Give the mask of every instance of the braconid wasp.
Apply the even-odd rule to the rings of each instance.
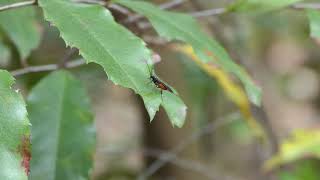
[[[168,91],[172,93],[174,93],[172,89],[167,85],[163,82],[157,77],[156,76],[153,71],[150,67],[148,63],[147,64],[150,75],[150,77],[149,77],[152,82],[154,83],[157,88],[161,90],[161,95],[162,93],[162,91]]]

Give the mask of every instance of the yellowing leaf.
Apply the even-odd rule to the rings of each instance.
[[[150,22],[160,36],[168,40],[176,40],[181,41],[192,46],[195,52],[201,61],[206,63],[210,61],[211,62],[217,65],[224,71],[231,74],[235,75],[242,83],[251,102],[256,105],[259,106],[261,102],[261,89],[253,82],[251,78],[248,74],[243,68],[233,61],[225,49],[221,46],[219,42],[202,31],[199,25],[195,19],[191,16],[187,14],[165,11],[154,5],[150,3],[143,1],[121,0],[115,0],[112,2],[118,3],[146,17]],[[208,52],[214,53],[216,56],[211,56]]]
[[[298,130],[293,133],[292,137],[288,139],[281,144],[280,151],[273,157],[265,163],[264,168],[266,171],[273,169],[273,168],[282,164],[288,163],[299,159],[307,157],[313,157],[320,158],[320,130]]]
[[[174,46],[174,48],[190,57],[200,68],[212,77],[216,79],[219,84],[223,89],[225,93],[230,99],[233,102],[238,106],[242,114],[246,120],[249,127],[253,130],[254,134],[258,137],[264,137],[264,132],[261,126],[257,122],[254,118],[250,110],[250,104],[247,96],[243,89],[231,80],[227,73],[220,69],[215,66],[209,62],[207,63],[201,61],[195,53],[192,47],[188,45],[181,45],[177,46]]]

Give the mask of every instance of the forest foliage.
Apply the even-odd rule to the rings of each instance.
[[[248,126],[256,138],[265,138],[266,134],[258,121],[256,121],[251,112],[251,106],[260,106],[262,90],[254,81],[244,67],[233,60],[226,49],[213,37],[205,32],[199,22],[190,14],[165,10],[154,4],[144,1],[116,0],[108,2],[107,8],[100,4],[82,3],[69,0],[38,0],[37,5],[23,7],[5,10],[0,12],[0,57],[5,60],[10,59],[12,46],[16,48],[23,66],[32,51],[38,47],[41,39],[44,21],[49,22],[51,27],[58,30],[67,47],[76,48],[86,63],[94,63],[100,65],[106,73],[106,81],[110,80],[115,84],[132,90],[141,97],[151,122],[161,105],[166,112],[173,127],[183,128],[188,112],[187,107],[173,86],[173,92],[159,89],[156,85],[150,82],[150,75],[160,78],[155,74],[154,67],[153,50],[137,35],[117,21],[108,7],[116,5],[131,11],[130,16],[141,15],[147,19],[160,37],[171,42],[170,46],[172,51],[184,54],[194,63],[192,68],[200,69],[214,79],[229,99],[238,107]],[[94,117],[89,98],[85,88],[78,79],[66,70],[57,70],[50,73],[36,84],[24,100],[19,90],[13,87],[15,74],[7,70],[0,70],[0,179],[16,180],[33,179],[89,179],[92,168],[96,134],[95,136]],[[290,139],[282,144],[279,152],[265,164],[265,170],[269,171],[278,166],[309,156],[320,158],[320,136],[318,132],[299,131]],[[237,13],[255,15],[280,10],[299,2],[299,0],[270,0],[266,1],[254,0],[239,0],[223,8],[223,13]],[[320,12],[314,9],[304,8],[300,13],[304,13],[308,17],[310,24],[310,38],[320,38]],[[21,2],[20,0],[0,0],[0,6]],[[280,176],[284,179],[288,178],[284,173]]]

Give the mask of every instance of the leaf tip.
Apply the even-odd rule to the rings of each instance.
[[[255,82],[251,87],[245,87],[246,89],[246,91],[250,101],[255,105],[259,107],[261,106],[262,96],[262,91],[261,87],[257,86]]]

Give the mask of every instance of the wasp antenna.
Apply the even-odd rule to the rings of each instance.
[[[150,76],[152,76],[153,72],[152,67],[153,66],[149,64],[147,60],[143,60],[143,62],[147,65]],[[151,66],[151,67],[150,68],[150,66]]]
[[[148,70],[151,77],[152,74],[152,70],[149,64],[147,64]]]

